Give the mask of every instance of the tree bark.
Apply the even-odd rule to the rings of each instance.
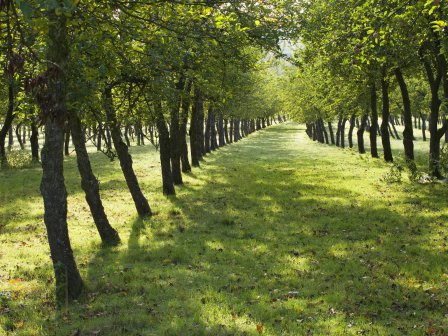
[[[200,134],[201,130],[199,123],[200,123],[200,110],[203,109],[203,104],[202,97],[201,93],[199,89],[195,87],[194,90],[194,101],[192,109],[192,113],[190,127],[190,146],[192,165],[194,167],[199,167],[200,163],[199,162],[202,156],[201,148],[200,141],[201,143],[201,138]]]
[[[333,129],[332,124],[331,122],[328,122],[328,126],[330,135],[330,140],[332,145],[336,144],[335,143],[335,138]]]
[[[217,144],[217,140],[216,121],[216,115],[215,110],[212,106],[209,110],[210,116],[210,150],[212,151],[216,150],[218,146]]]
[[[133,169],[133,164],[131,155],[129,153],[127,145],[122,141],[120,129],[117,119],[113,105],[112,94],[112,88],[109,84],[105,89],[103,96],[104,109],[105,109],[107,121],[111,131],[111,137],[119,159],[121,168],[129,190],[133,199],[137,212],[141,216],[151,216],[152,214],[149,204],[142,192],[139,185],[137,178]]]
[[[180,120],[179,111],[181,107],[181,94],[184,89],[185,83],[185,78],[182,74],[176,84],[174,100],[170,109],[170,118],[171,116],[170,124],[169,141],[170,145],[171,165],[172,183],[179,185],[183,184],[181,168],[181,159],[182,149],[180,125]],[[166,192],[172,192],[171,187],[167,187]],[[163,117],[163,121],[166,127],[166,124]],[[174,190],[174,186],[172,189]],[[164,189],[165,192],[165,186]]]
[[[40,188],[44,203],[44,217],[56,281],[56,302],[60,306],[76,298],[82,293],[83,283],[74,259],[69,237],[67,225],[67,194],[64,181],[63,169],[64,125],[67,116],[66,103],[66,94],[67,82],[65,76],[69,51],[67,39],[66,17],[62,15],[57,16],[54,9],[48,12],[49,25],[48,30],[47,73],[51,74],[48,79],[47,88],[48,92],[47,99],[41,101],[39,105],[45,112],[45,142],[42,152],[42,163],[43,173]]]
[[[163,114],[162,104],[159,100],[155,105],[156,118],[156,122],[159,135],[159,145],[161,165],[162,174],[163,190],[163,194],[168,195],[175,195],[175,191],[173,178],[171,164],[171,152],[170,137],[168,128]]]
[[[205,127],[204,138],[204,152],[206,153],[210,153],[211,139],[211,112],[212,110],[211,105],[208,110]]]
[[[98,181],[93,172],[85,144],[85,136],[81,126],[81,121],[75,113],[71,113],[69,125],[72,135],[72,140],[75,148],[78,168],[81,178],[81,186],[85,193],[85,197],[88,204],[97,229],[101,238],[103,244],[107,246],[115,245],[119,244],[120,240],[118,233],[110,224],[104,209],[100,195],[99,185]]]
[[[357,132],[358,152],[361,154],[365,154],[364,137],[364,133],[366,128],[368,115],[366,113],[362,116],[360,126]]]
[[[374,158],[379,158],[377,146],[377,136],[378,122],[377,99],[377,93],[375,83],[371,83],[370,88],[370,98],[371,112],[372,116],[371,117],[370,132],[369,137],[370,135],[370,146],[371,156]]]
[[[393,162],[393,157],[391,147],[389,130],[388,127],[390,115],[389,85],[388,81],[385,77],[384,72],[381,80],[382,96],[382,112],[381,135],[383,148],[384,158],[385,162]]]
[[[350,125],[348,134],[349,148],[353,148],[353,133],[355,125],[355,120],[356,118],[355,114],[352,114],[350,120]]]
[[[414,160],[414,146],[413,141],[414,137],[413,133],[412,116],[411,105],[408,88],[400,68],[396,68],[395,71],[395,76],[399,85],[401,93],[403,104],[404,110],[403,117],[404,121],[403,142],[405,154],[405,158],[409,160]]]
[[[181,110],[179,130],[179,139],[181,150],[181,156],[182,172],[186,173],[191,172],[191,166],[189,160],[188,154],[187,137],[187,130],[188,118],[191,101],[191,95],[190,97],[191,92],[192,84],[191,80],[188,80],[185,86],[184,95],[182,98]]]
[[[24,143],[23,143],[20,131],[23,123],[21,121],[16,127],[15,132],[18,143],[19,141],[19,145],[22,151],[23,150],[25,149]]]
[[[219,147],[221,147],[225,146],[226,142],[225,141],[225,136],[224,121],[223,116],[221,111],[218,115],[218,126],[219,144],[218,142]]]
[[[31,124],[31,132],[30,141],[32,157],[32,161],[36,163],[37,162],[39,162],[39,148],[38,137],[39,133],[38,132],[38,128],[35,121],[33,120]]]
[[[66,126],[65,132],[64,149],[64,154],[65,156],[69,156],[70,154],[69,150],[70,140],[70,128],[68,124]]]

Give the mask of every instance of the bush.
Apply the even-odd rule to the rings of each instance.
[[[441,149],[439,163],[440,169],[443,175],[448,175],[448,145],[445,143],[442,147]]]
[[[381,181],[388,183],[398,183],[402,182],[402,173],[404,169],[403,166],[397,163],[392,163],[390,166],[389,171],[384,174],[381,179]]]
[[[29,152],[22,150],[13,150],[8,153],[7,156],[8,167],[13,168],[20,169],[27,168],[31,167],[33,163],[31,154]]]

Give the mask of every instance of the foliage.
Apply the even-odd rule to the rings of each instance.
[[[13,150],[8,153],[7,161],[8,160],[8,168],[24,169],[29,168],[33,166],[31,154],[29,152],[21,150]]]
[[[395,162],[389,165],[389,170],[382,176],[381,181],[391,184],[392,183],[401,183],[402,181],[402,173],[404,170],[403,166]]]

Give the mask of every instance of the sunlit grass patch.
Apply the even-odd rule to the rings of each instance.
[[[54,307],[52,271],[45,234],[42,203],[39,193],[40,172],[37,168],[1,171],[0,202],[0,335],[70,335],[77,332],[81,335],[423,335],[434,329],[438,335],[447,334],[448,268],[446,190],[444,185],[414,185],[404,178],[402,184],[386,184],[379,179],[388,168],[382,161],[308,140],[300,126],[290,123],[262,131],[239,142],[208,155],[200,168],[184,176],[185,185],[177,189],[177,197],[162,197],[158,153],[149,147],[132,147],[134,162],[143,190],[156,214],[152,218],[139,220],[117,162],[111,163],[100,154],[92,154],[94,170],[100,181],[105,208],[112,225],[120,232],[122,243],[119,247],[102,249],[79,183],[74,157],[66,159],[66,179],[69,196],[69,228],[76,259],[88,290],[79,301],[59,312]],[[417,157],[423,157],[426,144],[416,143]],[[401,148],[401,142],[393,141],[394,148]]]

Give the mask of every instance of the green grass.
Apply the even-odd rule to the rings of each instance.
[[[52,272],[42,216],[42,202],[39,194],[40,170],[36,169],[0,171],[0,335],[69,335],[79,330],[81,335],[431,335],[448,335],[448,241],[446,184],[417,185],[407,182],[389,185],[379,180],[389,167],[381,161],[357,153],[311,142],[307,139],[301,126],[289,123],[259,132],[240,142],[207,156],[200,169],[185,177],[185,186],[178,188],[177,198],[162,197],[158,154],[149,147],[131,148],[138,177],[156,215],[148,220],[138,219],[121,174],[118,162],[111,163],[100,154],[92,154],[94,169],[100,179],[104,203],[111,222],[119,230],[123,243],[118,248],[102,249],[80,187],[74,157],[66,159],[66,179],[69,195],[69,227],[75,255],[88,290],[79,301],[59,312],[54,307]],[[427,144],[418,143],[416,147],[423,161]],[[394,140],[394,148],[402,146]]]

